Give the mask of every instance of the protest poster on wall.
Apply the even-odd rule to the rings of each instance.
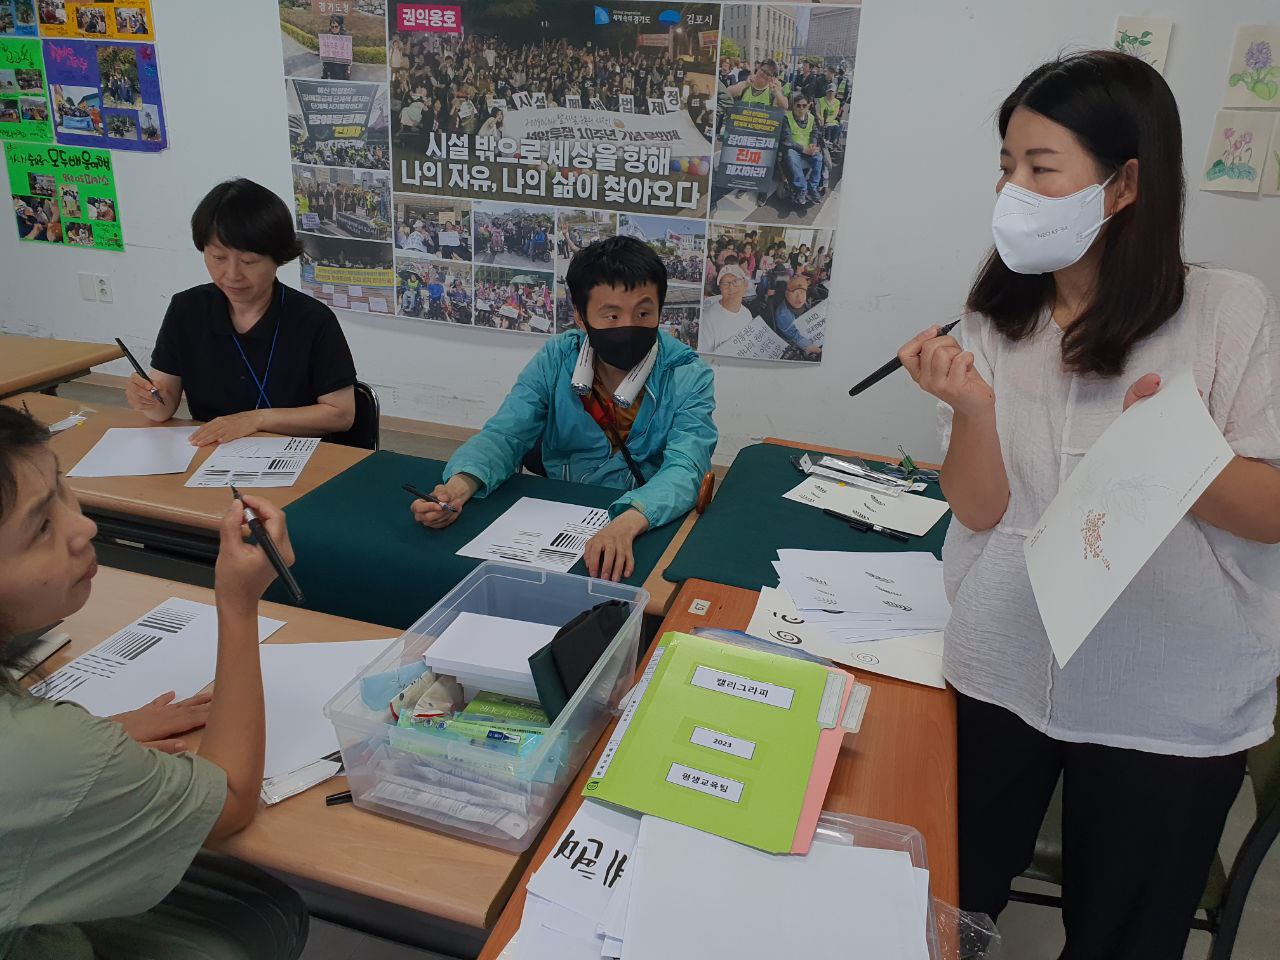
[[[0,36],[33,37],[37,36],[37,27],[34,0],[0,0]]]
[[[5,143],[5,158],[19,238],[23,241],[117,251],[124,249],[111,153],[106,150],[67,148],[54,145]]]
[[[72,40],[45,40],[43,49],[56,141],[61,144],[156,153],[168,147],[155,46],[150,44]]]
[[[51,38],[96,38],[147,41],[154,39],[150,0],[37,0],[40,36]]]
[[[40,44],[38,40],[0,37],[0,140],[33,143],[47,143],[53,140]]]
[[[667,331],[701,352],[750,359],[821,360],[860,8],[856,6],[636,2],[611,7],[584,0],[522,0],[516,17],[509,0],[459,0],[444,4],[374,0],[279,0],[298,226],[305,235],[304,287],[333,306],[538,334],[570,328],[574,314],[563,279],[570,259],[584,245],[621,232],[648,243],[667,265],[670,283],[661,321]],[[739,265],[741,289],[727,296],[719,272],[727,265]],[[390,192],[390,244],[375,210]],[[702,318],[708,311],[715,336],[702,336]]]

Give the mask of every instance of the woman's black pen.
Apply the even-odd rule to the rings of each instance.
[[[896,356],[849,390],[849,396],[856,396],[882,380],[902,366],[901,360]],[[937,336],[943,336],[949,333],[961,320],[956,320],[940,328]]]
[[[457,508],[448,503],[443,502],[431,494],[420,491],[410,484],[407,483],[402,485],[403,489],[412,496],[435,504],[445,511],[455,514],[459,512]]]
[[[865,521],[859,518],[851,517],[832,509],[824,508],[823,513],[836,519],[840,519],[859,532],[864,533],[874,532],[899,542],[908,542],[909,536],[905,533]]]
[[[113,338],[140,377],[150,384],[150,392],[154,399],[158,401],[162,400],[161,394],[155,386],[154,383],[143,369],[121,338]]]
[[[262,522],[244,500],[233,484],[230,489],[234,497],[242,503],[246,522],[260,547],[264,550],[275,571],[290,593],[295,604],[301,605],[304,599],[302,591],[281,556],[277,547]]]

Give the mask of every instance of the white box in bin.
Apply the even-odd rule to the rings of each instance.
[[[354,803],[361,808],[468,839],[520,853],[532,843],[585,760],[634,678],[643,614],[650,595],[642,589],[591,578],[491,562],[482,563],[327,704],[325,710],[337,733]],[[538,744],[519,754],[457,742],[431,729],[401,728],[390,721],[385,702],[366,703],[362,693],[367,678],[377,678],[420,667],[431,643],[463,612],[535,622],[563,624],[597,604],[617,599],[629,604],[629,616],[590,673]]]

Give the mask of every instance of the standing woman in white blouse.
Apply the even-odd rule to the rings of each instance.
[[[954,512],[942,559],[953,612],[945,636],[944,670],[958,700],[961,907],[997,916],[1007,902],[1010,881],[1028,866],[1047,803],[1062,776],[1065,958],[1180,958],[1227,813],[1242,783],[1246,750],[1272,737],[1280,659],[1280,510],[1280,318],[1276,301],[1259,281],[1235,272],[1186,265],[1182,257],[1183,139],[1174,96],[1156,70],[1121,53],[1089,52],[1046,64],[1026,77],[1000,108],[1000,176],[993,225],[996,247],[972,285],[966,317],[952,338],[930,328],[898,354],[918,385],[940,400],[946,456],[940,481]],[[1030,586],[1023,550],[1025,537],[1090,447],[1124,408],[1158,391],[1161,378],[1186,365],[1236,456],[1171,533],[1064,668],[1056,665]]]

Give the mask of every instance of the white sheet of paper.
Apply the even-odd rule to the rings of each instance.
[[[320,442],[318,438],[286,437],[246,437],[218,445],[209,457],[186,483],[186,487],[287,487],[295,484]]]
[[[332,295],[332,306],[336,308],[348,308],[349,303],[348,294],[335,292]]]
[[[265,644],[260,649],[266,720],[266,749],[264,778],[275,778],[295,771],[338,750],[339,744],[333,725],[323,713],[323,706],[366,665],[385,650],[390,640]]]
[[[761,589],[760,597],[746,632],[761,639],[796,648],[854,668],[937,688],[946,688],[942,673],[942,632],[895,636],[888,639],[870,639],[857,643],[840,642],[825,629],[825,625],[808,619],[806,614],[798,610],[786,591],[765,586]]]
[[[423,655],[425,663],[437,673],[464,678],[479,674],[506,681],[533,684],[527,658],[551,641],[558,630],[557,626],[463,612],[436,639]]]
[[[641,815],[586,799],[569,823],[550,854],[528,882],[528,891],[591,919],[593,929],[604,920],[608,906],[633,854]]]
[[[70,477],[90,478],[95,477],[134,476],[185,473],[197,450],[188,440],[199,427],[150,427],[146,428],[109,428],[94,446],[66,475]]]
[[[390,309],[387,298],[381,297],[371,297],[368,298],[369,311],[377,313],[389,313]]]
[[[882,623],[888,628],[918,628],[922,631],[943,629],[950,615],[950,606],[943,583],[942,564],[932,554],[920,552],[886,552],[872,553],[779,549],[782,586],[802,610],[840,612],[814,615],[843,623],[860,622]]]
[[[822,509],[829,509],[914,536],[924,536],[950,509],[945,501],[905,493],[895,497],[884,497],[873,492],[810,476],[783,496],[788,499]]]
[[[1234,455],[1201,399],[1189,367],[1164,378],[1161,389],[1152,397],[1133,405],[1105,430],[1060,489],[1024,545],[1028,573],[1045,628],[1059,665],[1065,665],[1134,577]]]
[[[615,885],[604,914],[603,918],[597,927],[597,932],[605,937],[606,943],[602,952],[604,956],[621,957],[621,952],[612,952],[619,947],[625,934],[626,920],[629,908],[632,879],[634,875],[634,848],[633,850],[631,868],[623,872],[622,877]]]
[[[608,510],[533,498],[522,497],[480,534],[457,552],[459,556],[521,564],[566,573],[583,555],[587,542],[609,522]]]
[[[899,960],[927,960],[926,923],[917,875],[907,853],[816,841],[807,856],[776,856],[649,815],[642,820],[623,949],[624,960],[726,960],[747,957],[794,957],[800,943],[805,960],[845,960],[852,955]],[[856,931],[857,950],[851,954],[850,931]]]
[[[531,893],[527,895],[521,924],[519,943],[516,953],[517,960],[600,960],[604,938],[595,933],[593,921]]]
[[[31,688],[34,695],[49,699],[74,701],[96,716],[109,716],[139,708],[167,691],[174,690],[179,700],[196,694],[214,679],[217,650],[217,617],[214,605],[171,597]],[[259,640],[265,640],[285,622],[259,616]]]

